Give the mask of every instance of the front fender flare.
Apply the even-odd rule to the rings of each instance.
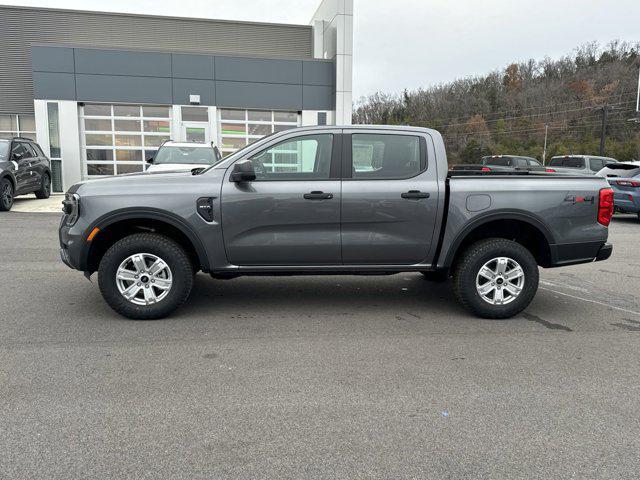
[[[124,220],[141,219],[154,220],[164,222],[174,227],[186,236],[195,248],[202,271],[207,273],[210,269],[208,256],[205,248],[198,235],[191,226],[180,217],[164,210],[148,207],[134,207],[130,208],[119,209],[104,215],[95,220],[83,233],[83,269],[87,269],[91,244],[87,241],[87,237],[96,226],[102,230],[115,223]]]

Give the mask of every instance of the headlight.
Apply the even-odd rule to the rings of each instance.
[[[80,198],[78,194],[65,193],[65,200],[62,202],[63,206],[63,211],[66,216],[67,214],[66,223],[69,227],[70,226],[74,225],[77,221],[79,217],[79,206]]]

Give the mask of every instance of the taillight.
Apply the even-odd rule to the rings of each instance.
[[[620,186],[627,186],[636,188],[640,187],[640,181],[632,180],[617,180],[615,183]]]
[[[481,171],[484,172],[489,172],[492,170],[488,167],[485,166],[481,168]]]
[[[600,189],[599,196],[598,212],[597,221],[604,226],[609,226],[614,210],[614,193],[612,189],[608,188]]]
[[[545,168],[545,172],[550,173],[556,173],[556,170],[551,168]]]

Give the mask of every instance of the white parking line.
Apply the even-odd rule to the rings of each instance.
[[[561,295],[580,300],[600,305],[609,308],[636,315],[640,316],[640,312],[638,312],[619,307],[605,303],[585,298],[565,293],[552,289],[541,287],[538,289],[544,290]]]

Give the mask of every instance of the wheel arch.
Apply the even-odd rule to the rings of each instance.
[[[163,234],[171,238],[183,247],[187,252],[192,261],[195,271],[201,270],[205,272],[209,272],[209,262],[206,250],[194,229],[178,216],[162,210],[149,208],[132,208],[117,210],[101,217],[90,225],[85,231],[83,238],[85,249],[84,256],[84,270],[90,272],[96,271],[101,258],[109,247],[122,238],[130,234],[142,231],[149,231]],[[88,242],[88,237],[96,227],[100,230],[92,240]]]
[[[527,248],[534,256],[538,264],[544,267],[552,264],[551,245],[556,244],[553,234],[541,220],[526,212],[514,211],[496,211],[475,219],[468,224],[455,238],[445,256],[442,267],[447,269],[451,268],[461,251],[470,244],[480,239],[493,237],[513,240]]]
[[[14,191],[14,196],[16,193],[17,187],[17,183],[15,178],[13,174],[10,172],[6,171],[1,174],[0,175],[0,180],[5,179],[5,178],[9,180],[12,185],[12,187]]]

